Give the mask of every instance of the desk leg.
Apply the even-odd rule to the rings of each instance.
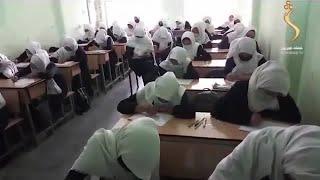
[[[112,71],[110,61],[108,61],[107,64],[108,64],[109,72],[109,79],[111,83],[113,80],[112,75]]]
[[[129,75],[128,73],[129,77],[130,91],[132,97],[133,93],[132,82],[131,76],[131,72],[129,69]]]
[[[33,140],[33,143],[35,143],[35,145],[39,145],[37,144],[39,143],[37,138],[36,131],[33,120],[31,112],[29,106],[29,104],[25,104],[26,109],[27,113],[27,115],[31,129],[32,136]]]
[[[102,84],[101,87],[104,93],[106,92],[105,83],[105,76],[103,64],[101,64],[99,65],[100,69],[101,76],[102,82],[101,80]]]

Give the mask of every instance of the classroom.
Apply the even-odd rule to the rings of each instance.
[[[137,0],[0,0],[0,180],[135,180],[320,180],[320,174],[320,82],[319,51],[320,47],[319,26],[320,1],[310,0]]]

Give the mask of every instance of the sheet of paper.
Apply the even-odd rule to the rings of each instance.
[[[230,90],[231,86],[230,84],[221,84],[215,83],[213,86],[214,91],[215,89],[220,90]]]
[[[19,79],[18,81],[14,83],[15,85],[15,86],[19,87],[23,87],[29,84],[31,84],[35,82],[35,80],[34,79],[22,78],[24,79]]]
[[[182,85],[186,85],[186,86],[191,84],[193,80],[191,79],[177,79],[179,84]]]
[[[290,125],[286,123],[271,121],[263,121],[261,125],[257,127],[245,126],[240,126],[239,130],[246,131],[246,132],[250,132],[261,129],[268,127],[289,127]]]
[[[29,63],[19,63],[15,65],[19,68],[25,68],[29,66],[31,64]]]
[[[128,118],[132,120],[133,120],[144,117],[149,117],[155,120],[157,125],[160,126],[164,126],[169,120],[173,118],[173,116],[169,114],[159,113],[155,114],[157,115],[150,116],[146,114],[136,114]]]

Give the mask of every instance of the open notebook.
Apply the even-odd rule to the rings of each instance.
[[[152,115],[142,114],[136,114],[128,118],[128,119],[133,120],[144,117],[149,117],[155,120],[156,124],[159,126],[164,126],[169,120],[173,118],[173,116],[169,114],[159,113],[155,114],[157,115],[150,116]]]

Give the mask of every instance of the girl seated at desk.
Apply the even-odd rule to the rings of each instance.
[[[135,120],[127,124],[120,128],[116,128],[111,130],[99,129],[91,136],[82,152],[71,168],[65,180],[84,180],[91,176],[97,176],[101,179],[116,180],[132,180],[136,179],[147,180],[155,180],[159,179],[160,147],[160,140],[156,124],[153,119],[145,117]]]
[[[128,98],[123,100],[118,104],[117,109],[120,113],[125,114],[143,113],[147,113],[154,116],[157,112],[169,113],[173,115],[178,118],[194,118],[195,114],[194,107],[191,105],[189,96],[186,92],[184,87],[180,86],[173,72],[168,72],[162,76],[158,78],[153,82],[148,83],[144,88]]]
[[[247,37],[242,37],[244,38],[239,38],[233,41],[231,45],[228,53],[227,58],[225,69],[225,78],[229,81],[242,81],[249,80],[251,75],[257,67],[261,65],[266,62],[266,61],[263,55],[258,53],[256,49],[256,43],[254,39]]]
[[[203,22],[204,22],[206,26],[205,31],[208,36],[210,40],[214,40],[215,38],[215,29],[213,24],[212,23],[212,18],[208,16],[203,18]]]
[[[160,27],[154,34],[152,38],[153,44],[156,45],[157,52],[156,53],[156,57],[157,61],[159,58],[161,63],[162,60],[165,60],[169,53],[173,45],[172,35],[168,32],[168,29],[164,27]]]
[[[184,23],[180,20],[179,19],[175,21],[175,25],[174,30],[184,30]]]
[[[230,15],[228,19],[228,21],[227,21],[222,25],[217,28],[217,29],[222,30],[225,32],[226,32],[230,29],[233,28],[234,24],[234,19],[235,21],[234,16],[235,15]]]
[[[84,27],[84,37],[83,35],[82,39],[78,40],[78,44],[83,44],[88,43],[94,40],[95,36],[95,32],[93,27],[89,24],[85,24]]]
[[[295,126],[287,128],[275,127],[266,128],[261,130],[250,133],[234,150],[234,151],[221,161],[215,168],[214,172],[209,178],[209,180],[236,180],[234,179],[248,180],[316,180],[320,179],[320,168],[319,164],[320,158],[319,154],[320,148],[320,128],[317,126],[306,126]]]
[[[30,60],[32,56],[32,55],[36,54],[37,51],[41,49],[41,44],[39,42],[31,41],[28,45],[24,52],[18,57],[16,59],[16,63],[26,62],[30,62]]]
[[[222,40],[218,45],[218,48],[221,49],[229,49],[231,42],[238,38],[243,37],[243,34],[245,30],[245,26],[239,21],[241,20],[235,20],[235,24],[234,27],[224,34]]]
[[[161,76],[167,72],[173,72],[177,78],[182,79],[199,79],[199,76],[192,65],[192,61],[188,58],[187,57],[187,52],[184,48],[180,47],[176,47],[171,50],[171,51],[166,60],[160,63],[159,72]]]
[[[127,43],[127,36],[125,31],[121,28],[117,22],[114,22],[113,24],[108,30],[107,34],[112,38],[114,42],[123,43]]]
[[[154,55],[154,49],[152,41],[149,37],[147,37],[145,32],[143,28],[137,27],[134,31],[134,37],[130,39],[129,39],[126,52],[125,57],[128,58],[130,68],[134,71],[137,76],[142,76],[145,85],[150,82],[155,80],[159,75],[155,64]]]
[[[72,61],[79,62],[79,64],[81,71],[81,76],[83,84],[86,89],[87,93],[91,96],[93,96],[93,90],[91,86],[91,80],[88,66],[87,61],[87,56],[82,48],[80,48],[74,38],[68,37],[66,37],[63,42],[63,47],[59,48],[58,50],[51,55],[50,60],[56,63],[63,63],[67,61]],[[73,79],[72,87],[76,90],[82,87],[80,77],[78,77]]]
[[[19,72],[17,67],[16,64],[11,61],[4,55],[0,53],[0,78],[10,79],[15,82],[16,81],[21,77],[27,74],[28,73],[23,72]]]
[[[256,42],[256,46],[257,52],[261,54],[261,51],[259,47],[258,43],[255,39],[256,35],[256,29],[253,27],[249,27],[245,29],[244,32],[244,37],[249,37],[255,40]]]
[[[301,116],[298,108],[293,99],[289,94],[290,83],[289,74],[283,65],[276,61],[270,60],[259,67],[254,71],[249,81],[240,81],[236,82],[226,95],[218,100],[215,104],[211,113],[213,117],[220,120],[243,125],[257,125],[264,119],[270,119],[295,124],[301,122]]]
[[[205,51],[202,46],[202,45],[196,42],[195,43],[195,38],[193,33],[188,31],[182,35],[182,42],[183,48],[187,50],[188,56],[191,60],[206,61],[211,60],[211,58],[210,54]]]
[[[5,148],[4,138],[3,134],[9,122],[9,118],[10,116],[8,109],[6,105],[6,102],[1,93],[0,94],[0,156],[4,153],[6,149]]]
[[[48,100],[52,116],[55,119],[61,118],[63,114],[62,110],[61,105],[63,102],[64,97],[65,97],[68,91],[66,82],[62,74],[58,73],[58,70],[54,63],[50,61],[48,53],[44,50],[39,50],[38,52],[31,57],[30,65],[31,71],[33,75],[43,79],[47,79],[47,88]]]
[[[133,37],[134,35],[134,27],[135,23],[130,21],[127,25],[127,28],[126,26],[125,31],[128,37]]]
[[[200,44],[205,48],[212,48],[212,44],[208,35],[205,31],[206,31],[206,24],[203,22],[198,22],[197,24],[196,22],[192,28],[192,31],[195,37],[195,42],[199,43]]]

